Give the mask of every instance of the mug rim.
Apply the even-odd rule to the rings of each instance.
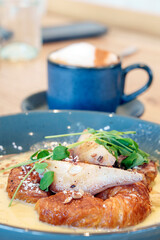
[[[76,70],[80,69],[83,70],[81,69],[86,70],[97,70],[112,69],[118,67],[116,66],[121,66],[121,57],[119,55],[115,54],[118,58],[118,62],[113,64],[107,65],[109,66],[91,67],[79,66],[75,66],[70,64],[66,64],[55,62],[50,59],[49,58],[52,53],[57,51],[63,48],[60,48],[56,50],[49,53],[47,59],[48,63],[50,63],[57,66],[68,69],[78,69]]]

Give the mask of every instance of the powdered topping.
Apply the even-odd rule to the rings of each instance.
[[[23,181],[22,188],[20,191],[20,192],[29,191],[33,191],[37,193],[41,193],[41,191],[39,187],[40,185],[37,179],[37,176],[39,179],[39,177],[38,173],[34,170],[27,178],[25,181]],[[24,176],[24,174],[25,176],[32,167],[29,165],[25,165],[27,166],[21,166],[22,171],[20,172],[19,173],[18,179],[23,180]]]

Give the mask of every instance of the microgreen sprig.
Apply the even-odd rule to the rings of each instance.
[[[73,148],[85,142],[94,141],[99,144],[104,146],[112,155],[116,157],[117,161],[118,160],[118,156],[122,155],[126,157],[121,163],[121,165],[127,169],[132,168],[136,166],[141,165],[148,162],[148,160],[149,154],[148,154],[140,149],[138,145],[133,139],[129,138],[125,138],[122,136],[126,135],[133,134],[137,133],[135,131],[131,131],[121,132],[114,130],[110,131],[96,130],[92,128],[88,128],[87,131],[76,133],[65,134],[59,135],[47,136],[44,138],[50,138],[63,137],[79,135],[91,133],[90,137],[80,142],[78,142],[68,145],[67,148]]]

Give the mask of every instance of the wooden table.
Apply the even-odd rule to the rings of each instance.
[[[123,67],[133,63],[145,63],[150,66],[154,74],[154,80],[149,90],[137,98],[145,105],[145,111],[141,118],[142,119],[155,122],[160,124],[160,38],[135,32],[121,29],[111,28],[107,35],[97,38],[84,39],[83,41],[89,42],[95,45],[95,46],[113,51],[119,54],[123,50],[128,47],[133,46],[137,47],[139,51],[133,55],[124,59],[123,60]],[[49,53],[54,50],[65,46],[74,42],[78,42],[81,40],[76,40],[72,41],[68,41],[52,43],[43,45],[41,52],[37,58],[37,59],[27,62],[16,63],[12,63],[4,61],[0,61],[0,115],[7,115],[21,112],[21,103],[27,96],[47,89],[47,62],[46,60]],[[128,74],[125,92],[129,93],[137,89],[144,84],[147,79],[146,74],[142,71],[136,70],[129,74]],[[48,15],[43,20],[43,26],[66,24],[74,21],[74,19],[69,18],[57,15]]]

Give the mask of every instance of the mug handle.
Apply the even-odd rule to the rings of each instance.
[[[133,100],[134,99],[139,95],[148,89],[152,82],[153,78],[153,74],[151,70],[147,65],[143,64],[135,64],[131,65],[127,67],[122,70],[122,82],[125,83],[125,79],[127,74],[128,74],[129,71],[136,69],[141,69],[145,70],[148,74],[149,77],[147,83],[142,87],[138,90],[128,95],[123,93],[122,97],[121,98],[121,104],[126,103]]]

